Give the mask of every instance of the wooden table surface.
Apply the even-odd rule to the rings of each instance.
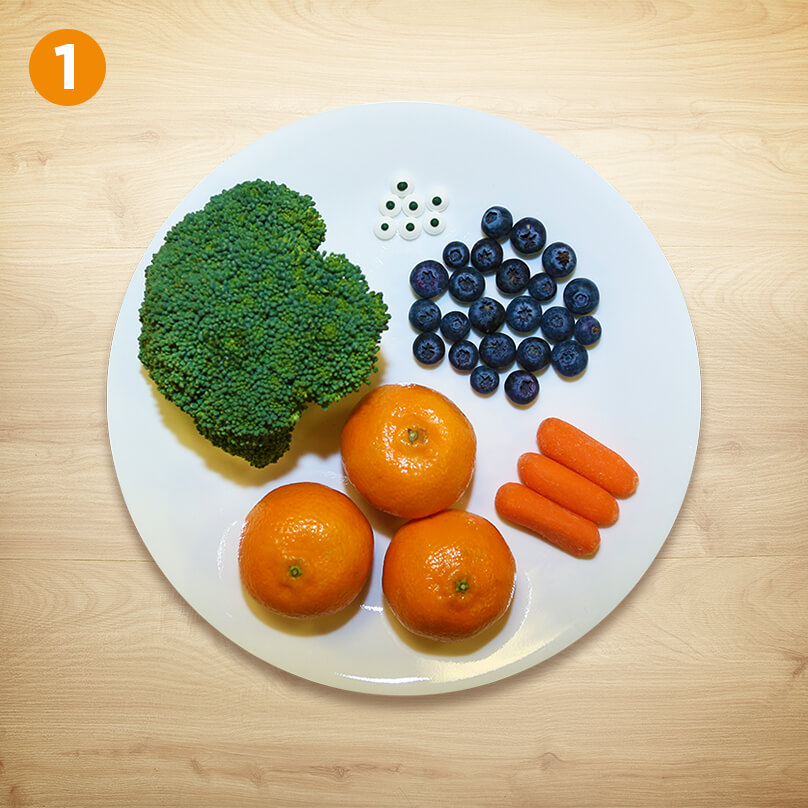
[[[633,2],[318,2],[114,2],[7,2],[0,23],[0,302],[0,468],[0,805],[15,807],[206,806],[808,806],[808,339],[808,6],[804,1],[640,0]],[[702,370],[703,416],[698,456],[684,507],[656,562],[622,605],[586,637],[544,664],[491,686],[444,696],[395,699],[347,693],[309,683],[256,660],[209,627],[185,604],[152,562],[125,509],[110,456],[105,411],[107,359],[117,313],[134,268],[166,216],[199,180],[242,146],[289,122],[335,107],[384,100],[424,100],[480,108],[540,131],[587,161],[641,214],[670,261],[692,315]],[[107,54],[107,77],[99,95],[77,107],[57,107],[36,94],[27,75],[28,56],[43,34],[72,27],[93,35]]]

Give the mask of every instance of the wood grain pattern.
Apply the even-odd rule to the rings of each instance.
[[[3,7],[0,56],[0,302],[0,806],[49,808],[182,805],[385,806],[801,806],[808,795],[808,421],[808,279],[808,7],[802,0],[763,2],[672,0],[471,3],[377,0],[106,2],[23,0]],[[704,412],[694,476],[679,518],[657,561],[623,604],[589,635],[545,664],[493,686],[447,696],[399,700],[361,696],[318,687],[256,661],[206,625],[177,595],[151,561],[126,512],[109,454],[105,413],[106,364],[117,312],[133,270],[162,221],[199,179],[240,148],[285,123],[334,107],[384,100],[424,100],[477,107],[540,131],[580,156],[611,182],[641,215],[669,258],[690,310],[700,354]],[[26,68],[31,48],[43,34],[63,26],[84,29],[104,47],[109,72],[100,94],[79,108],[55,108],[32,91]]]

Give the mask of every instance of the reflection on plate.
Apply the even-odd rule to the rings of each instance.
[[[198,613],[231,640],[265,661],[310,680],[349,690],[403,695],[453,691],[495,681],[548,659],[597,625],[629,592],[651,564],[672,527],[688,485],[697,446],[700,415],[700,380],[695,340],[686,307],[672,271],[647,228],[615,190],[576,157],[540,135],[501,118],[463,108],[397,102],[350,107],[305,119],[263,137],[218,167],[187,196],[157,234],[135,272],[120,312],[111,350],[108,380],[108,417],[111,447],[122,492],[141,537],[168,580]],[[290,453],[275,465],[259,471],[211,446],[197,434],[190,418],[159,396],[137,360],[138,309],[143,293],[145,269],[169,227],[223,189],[253,177],[273,179],[312,196],[328,227],[325,250],[343,252],[362,267],[373,289],[382,291],[393,318],[382,340],[380,371],[373,383],[415,382],[438,389],[457,403],[473,423],[479,440],[476,476],[460,505],[495,522],[512,547],[518,565],[516,597],[507,617],[481,637],[453,646],[416,639],[400,628],[384,607],[379,573],[386,546],[400,521],[371,510],[344,481],[338,449],[340,427],[364,390],[325,410],[307,409],[298,424]],[[526,409],[510,405],[501,389],[489,400],[473,394],[467,378],[444,363],[429,370],[412,361],[408,274],[415,262],[439,256],[450,240],[476,241],[482,212],[492,204],[506,205],[516,218],[533,215],[545,222],[549,239],[572,243],[578,255],[577,275],[593,278],[602,292],[598,315],[605,329],[582,378],[567,382],[550,370],[542,373],[540,397]],[[262,494],[281,483],[312,480],[346,491],[368,515],[376,535],[374,574],[359,603],[345,614],[321,623],[293,623],[268,616],[243,593],[236,564],[241,521]],[[535,450],[537,424],[547,416],[563,417],[621,452],[638,471],[641,483],[636,495],[622,502],[618,524],[602,531],[602,548],[591,561],[570,557],[528,533],[501,522],[492,505],[499,484],[515,478],[518,455]],[[417,187],[441,186],[450,200],[443,234],[381,241],[372,234],[379,198],[387,192],[390,177],[399,170],[408,171]]]

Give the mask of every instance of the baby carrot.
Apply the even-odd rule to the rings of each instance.
[[[509,520],[538,534],[556,546],[576,556],[590,556],[598,550],[600,542],[600,535],[597,527],[593,522],[578,515],[521,484],[509,482],[502,485],[497,492],[495,499],[495,508],[501,517]]]
[[[554,460],[537,453],[525,453],[518,460],[518,471],[521,482],[536,492],[601,526],[613,525],[617,520],[619,513],[618,504],[614,497],[598,485]]]
[[[543,454],[575,471],[618,497],[625,497],[634,493],[638,483],[638,474],[622,457],[587,434],[559,418],[547,418],[540,423],[537,436],[539,448]]]

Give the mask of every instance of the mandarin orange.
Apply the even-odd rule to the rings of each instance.
[[[406,523],[394,534],[384,559],[382,583],[387,604],[400,623],[415,634],[439,641],[460,640],[475,636],[503,616],[511,603],[515,587],[515,561],[510,549],[498,529],[484,517],[458,510],[448,510],[431,516]]]
[[[251,596],[272,611],[291,617],[311,617],[339,612],[353,602],[368,579],[372,567],[374,542],[372,529],[367,519],[353,501],[344,494],[319,483],[302,482],[284,485],[270,491],[252,508],[245,521],[239,551],[239,567],[243,584]]]
[[[387,513],[406,518],[420,518],[448,508],[455,503],[467,488],[473,475],[476,450],[476,438],[472,425],[459,408],[443,394],[425,386],[389,384],[380,386],[366,395],[351,413],[342,430],[341,449],[344,467],[349,480],[372,505]]]

